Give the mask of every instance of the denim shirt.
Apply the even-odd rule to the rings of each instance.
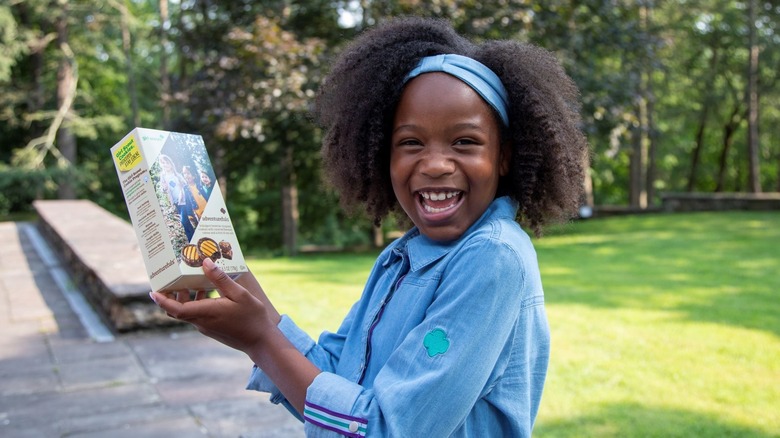
[[[380,437],[530,437],[538,409],[548,365],[550,336],[544,306],[543,291],[535,252],[528,236],[515,221],[517,204],[508,198],[497,198],[480,218],[458,240],[444,243],[429,240],[414,228],[386,248],[378,257],[359,301],[353,306],[336,333],[324,332],[316,343],[285,315],[278,326],[296,348],[322,370],[307,390],[304,415],[306,436],[314,437],[359,436]],[[271,402],[284,404],[291,412],[296,413],[265,374],[255,366],[247,388],[271,393]]]

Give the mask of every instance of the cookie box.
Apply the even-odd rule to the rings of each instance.
[[[110,149],[132,222],[153,291],[210,290],[215,287],[202,273],[202,262],[209,257],[233,279],[248,271],[221,191],[201,136],[197,135],[142,128],[135,128]]]

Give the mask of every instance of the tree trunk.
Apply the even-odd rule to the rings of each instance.
[[[584,180],[584,205],[588,207],[592,213],[595,203],[594,195],[593,190],[593,183],[592,172],[590,166],[590,162],[589,158],[586,158]]]
[[[701,110],[699,120],[699,124],[695,138],[695,144],[691,159],[691,164],[687,187],[687,191],[690,192],[694,191],[695,185],[696,175],[699,163],[706,123],[708,117],[709,105],[705,102]]]
[[[657,177],[657,166],[656,162],[657,148],[657,131],[655,125],[654,113],[655,109],[654,104],[654,96],[650,88],[648,91],[647,118],[648,135],[647,140],[648,144],[647,153],[647,168],[646,179],[647,205],[653,205],[656,196],[655,189],[655,181]]]
[[[695,146],[691,158],[691,166],[688,179],[687,190],[689,192],[693,191],[696,183],[696,179],[703,141],[704,134],[711,104],[712,97],[710,97],[710,86],[717,76],[717,66],[719,62],[719,51],[717,45],[713,43],[710,47],[712,54],[709,64],[709,72],[706,78],[702,83],[704,87],[701,92],[702,98],[699,120],[699,124],[695,138]]]
[[[629,205],[632,207],[639,207],[642,188],[642,168],[643,164],[641,158],[641,131],[639,127],[635,127],[632,131],[632,146],[629,165]]]
[[[384,234],[381,225],[378,226],[374,225],[372,227],[372,240],[374,248],[380,248],[384,246]]]
[[[57,106],[62,107],[69,99],[75,77],[73,69],[75,60],[69,48],[68,35],[68,5],[66,0],[59,0],[59,14],[56,20],[57,39],[61,57],[57,74]],[[69,109],[56,135],[56,144],[63,158],[70,162],[72,167],[77,162],[77,148],[76,139],[69,127],[70,115]],[[75,188],[69,177],[60,178],[58,189],[58,198],[63,199],[75,199]]]
[[[758,77],[759,55],[759,47],[757,43],[756,30],[756,0],[749,0],[749,21],[748,25],[749,33],[749,61],[747,90],[748,106],[748,133],[747,137],[748,155],[748,191],[754,193],[761,193],[759,165],[759,117],[758,110],[759,98],[757,86]]]
[[[647,208],[646,171],[647,153],[648,153],[646,140],[647,124],[647,108],[643,90],[640,90],[637,99],[636,115],[638,119],[638,126],[633,129],[632,144],[632,152],[630,160],[630,197],[629,201],[631,206],[643,209]]]
[[[733,144],[734,135],[741,122],[739,115],[740,109],[740,105],[737,101],[727,122],[723,128],[722,150],[719,159],[719,168],[716,183],[715,192],[720,192],[724,190],[725,184],[725,173],[728,160],[728,155]]]
[[[170,129],[170,80],[168,70],[168,59],[167,54],[169,17],[168,4],[168,0],[159,0],[160,16],[160,47],[161,45],[160,58],[161,100],[162,116],[162,123],[163,129]]]
[[[655,58],[655,50],[652,50],[646,60],[644,68],[644,87],[646,106],[646,131],[645,131],[647,147],[647,164],[645,188],[646,190],[646,207],[653,204],[655,199],[655,182],[657,175],[656,157],[657,153],[657,133],[654,116],[655,106],[654,107],[655,100],[653,82],[653,71],[652,62]],[[653,10],[654,6],[652,1],[646,1],[642,3],[643,5],[643,13],[642,20],[645,31],[651,38],[650,30],[652,26],[653,14]],[[654,44],[648,44],[648,47],[654,47]]]
[[[638,5],[639,23],[647,49],[640,54],[639,67],[637,73],[638,80],[636,86],[636,114],[638,125],[634,130],[633,145],[630,166],[630,206],[646,209],[648,205],[648,186],[653,183],[652,176],[649,172],[650,134],[651,130],[650,123],[652,119],[649,115],[650,103],[650,90],[652,50],[652,36],[650,32],[650,16],[652,5],[648,6],[649,1],[640,1]]]
[[[777,175],[777,183],[775,191],[780,192],[780,154],[778,154],[777,165],[778,172]]]

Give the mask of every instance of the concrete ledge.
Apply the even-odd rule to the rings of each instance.
[[[695,193],[666,193],[661,195],[663,211],[672,212],[701,211],[718,211],[741,210],[759,211],[780,210],[780,193],[739,193],[735,192],[723,193]]]
[[[39,225],[42,233],[68,268],[87,299],[115,331],[122,332],[174,325],[178,324],[152,302],[148,295],[151,289],[133,228],[130,224],[89,200],[48,200],[32,202],[39,217]]]

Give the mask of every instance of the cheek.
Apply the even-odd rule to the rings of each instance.
[[[401,178],[399,174],[398,165],[397,160],[394,160],[391,156],[389,170],[389,175],[392,188],[396,198],[398,198],[400,181]]]
[[[474,173],[476,175],[481,179],[491,181],[498,178],[504,174],[504,166],[497,156],[490,157],[486,157],[479,163],[473,167]]]
[[[403,182],[407,177],[408,169],[407,171],[408,165],[402,158],[395,154],[391,154],[389,162],[389,168],[390,178],[392,183],[394,187],[399,184]]]

